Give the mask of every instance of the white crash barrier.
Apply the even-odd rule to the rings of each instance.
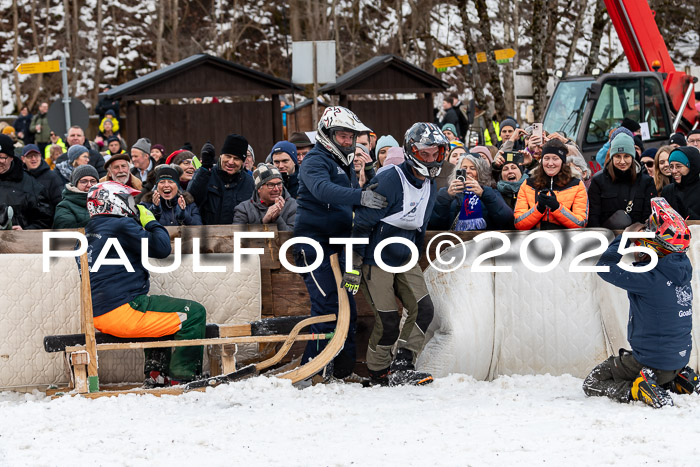
[[[80,280],[75,260],[71,258],[55,258],[51,260],[50,272],[42,273],[42,254],[0,254],[0,309],[3,315],[0,325],[0,389],[17,389],[67,383],[69,376],[63,361],[64,353],[46,353],[43,348],[43,337],[49,335],[80,333]],[[182,255],[182,265],[173,272],[162,274],[152,273],[150,294],[161,294],[196,300],[204,305],[207,311],[207,322],[223,324],[241,324],[260,319],[261,310],[259,257],[252,255],[242,263],[240,272],[234,274],[231,254],[201,254],[201,266],[226,266],[226,272],[193,272],[193,255]],[[99,374],[101,382],[138,382],[143,380],[143,350],[120,350],[99,353]],[[172,264],[172,257],[162,260],[150,259],[154,266],[166,266]]]
[[[476,259],[483,253],[500,249],[504,243],[498,239],[466,242],[444,250],[440,258],[453,266],[464,260],[463,265],[451,272],[441,272],[432,265],[425,270],[425,277],[435,308],[435,317],[428,331],[426,346],[417,361],[417,367],[439,377],[454,373],[466,373],[480,380],[491,380],[500,375],[525,374],[569,374],[584,378],[596,364],[623,348],[630,348],[626,338],[629,305],[626,292],[605,282],[594,272],[570,272],[572,261],[581,253],[595,249],[601,243],[590,239],[573,242],[572,238],[583,231],[547,231],[563,246],[560,263],[549,272],[534,272],[523,263],[520,253],[523,243],[532,232],[510,232],[505,234],[510,244],[503,254],[483,260],[481,267],[496,267],[511,266],[512,272],[477,272],[472,270]],[[554,256],[554,246],[548,239],[538,238],[527,247],[528,257],[535,267],[547,265]],[[694,326],[690,365],[697,370],[699,365],[697,347],[700,340],[700,326]],[[689,253],[692,264],[700,264],[700,242],[693,240]],[[693,270],[694,310],[700,309],[698,271]],[[599,232],[609,240],[613,239],[613,232],[603,229],[587,229],[586,232]],[[600,253],[582,261],[581,266],[592,266]],[[700,238],[700,226],[692,226],[693,239]],[[443,270],[448,268],[433,261]]]

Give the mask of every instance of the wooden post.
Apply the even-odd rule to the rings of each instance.
[[[82,254],[80,259],[81,271],[81,328],[85,335],[86,349],[88,356],[87,372],[88,386],[88,392],[95,392],[99,391],[98,366],[93,315],[88,259],[87,252]],[[81,233],[85,235],[85,230],[81,228]]]

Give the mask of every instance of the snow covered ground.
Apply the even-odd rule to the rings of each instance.
[[[692,465],[700,454],[700,396],[674,396],[676,406],[655,410],[640,403],[621,405],[603,398],[586,398],[581,391],[581,380],[570,376],[525,376],[501,377],[492,382],[482,382],[463,375],[451,375],[425,387],[377,388],[364,389],[357,385],[321,385],[298,391],[286,381],[263,377],[175,397],[129,396],[91,400],[64,397],[53,401],[40,394],[0,393],[0,466],[124,465],[137,466],[249,465],[322,466],[351,465],[496,465],[509,463],[563,465],[645,464]]]

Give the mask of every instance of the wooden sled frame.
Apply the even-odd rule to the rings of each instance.
[[[80,395],[91,398],[129,394],[177,395],[186,391],[184,386],[148,389],[140,388],[121,390],[99,391],[97,351],[146,348],[207,345],[220,346],[222,369],[224,374],[235,371],[235,356],[234,345],[240,343],[283,343],[275,355],[250,367],[252,371],[256,374],[279,363],[291,348],[295,342],[322,339],[331,339],[315,359],[288,372],[274,376],[291,380],[293,384],[306,379],[321,371],[342,349],[349,330],[350,316],[350,308],[348,296],[341,287],[342,276],[337,254],[333,254],[330,258],[338,292],[339,306],[337,320],[334,315],[324,315],[304,319],[296,324],[287,335],[251,336],[249,325],[219,325],[220,337],[216,338],[183,340],[168,340],[137,342],[96,344],[93,317],[90,282],[87,252],[80,257],[81,271],[81,332],[85,337],[85,345],[66,346],[65,351],[71,370],[73,389],[65,393],[57,392],[55,397],[62,395]],[[300,335],[301,330],[309,325],[331,321],[337,321],[335,331],[329,334],[308,334]],[[188,390],[205,391],[206,387]]]

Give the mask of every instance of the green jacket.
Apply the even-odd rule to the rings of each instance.
[[[53,229],[59,229],[78,228],[85,227],[90,218],[89,214],[86,207],[87,193],[79,190],[71,184],[66,184],[66,188],[62,192],[63,199],[56,207],[54,219]]]
[[[48,120],[48,114],[43,114],[37,113],[32,119],[30,125],[30,132],[35,133],[35,139],[36,143],[50,143],[50,128]],[[36,132],[36,125],[41,125],[41,132]]]

